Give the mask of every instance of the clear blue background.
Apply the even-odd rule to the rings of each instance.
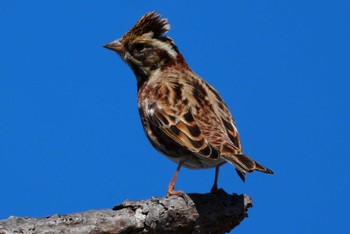
[[[350,233],[348,222],[349,208],[349,126],[350,1],[220,1],[214,4],[201,1],[109,1],[85,1],[0,1],[0,177],[1,181],[0,204],[0,219],[6,219],[11,215],[41,217],[57,213],[63,214],[94,209],[110,208],[127,199],[147,199],[153,196],[163,197],[176,165],[155,151],[148,142],[143,132],[137,110],[136,93],[136,80],[131,71],[116,54],[103,48],[103,44],[120,37],[146,12],[156,10],[171,21],[172,28],[168,35],[173,38],[190,65],[200,75],[219,90],[233,113],[240,131],[245,153],[275,171],[275,177],[253,172],[243,185],[232,166],[226,164],[221,171],[218,185],[231,193],[246,193],[254,198],[254,207],[249,210],[249,217],[236,229],[236,233]],[[180,174],[176,188],[189,192],[205,193],[210,190],[214,176],[214,170],[191,171],[184,168]]]

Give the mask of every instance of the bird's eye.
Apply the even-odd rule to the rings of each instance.
[[[145,48],[144,44],[138,43],[136,45],[135,43],[134,49],[135,49],[139,52],[143,50]]]

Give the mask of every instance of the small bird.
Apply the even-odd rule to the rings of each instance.
[[[227,106],[218,92],[209,84],[192,71],[172,39],[164,35],[171,29],[167,19],[163,19],[154,11],[143,15],[136,24],[121,38],[104,45],[105,48],[115,51],[129,65],[137,79],[138,97],[138,107],[145,133],[153,147],[179,165],[168,187],[167,196],[174,195],[183,195],[182,191],[175,191],[175,183],[181,167],[195,169],[216,168],[214,184],[211,190],[213,193],[219,189],[217,183],[220,166],[228,162],[234,166],[240,178],[244,181],[247,172],[259,171],[269,174],[274,174],[271,170],[258,163],[243,153],[240,139],[236,125]]]

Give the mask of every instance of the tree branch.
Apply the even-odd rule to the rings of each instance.
[[[247,209],[252,206],[252,199],[246,195],[228,194],[220,189],[218,193],[198,194],[189,194],[182,197],[172,196],[168,198],[152,198],[148,200],[138,201],[126,201],[112,209],[98,210],[93,210],[85,212],[63,215],[54,215],[44,218],[11,217],[6,220],[0,221],[0,234],[17,233],[126,233],[223,233],[228,232],[238,225],[247,216]]]

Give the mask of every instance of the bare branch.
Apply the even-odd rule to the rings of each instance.
[[[168,198],[152,198],[148,200],[138,201],[126,201],[112,209],[98,210],[93,210],[85,212],[63,215],[54,215],[44,218],[11,217],[6,220],[0,221],[0,234],[17,233],[223,233],[228,232],[238,225],[247,215],[247,209],[252,206],[252,200],[248,195],[226,194],[222,189],[219,193],[198,194],[189,194],[182,197],[172,196]]]

